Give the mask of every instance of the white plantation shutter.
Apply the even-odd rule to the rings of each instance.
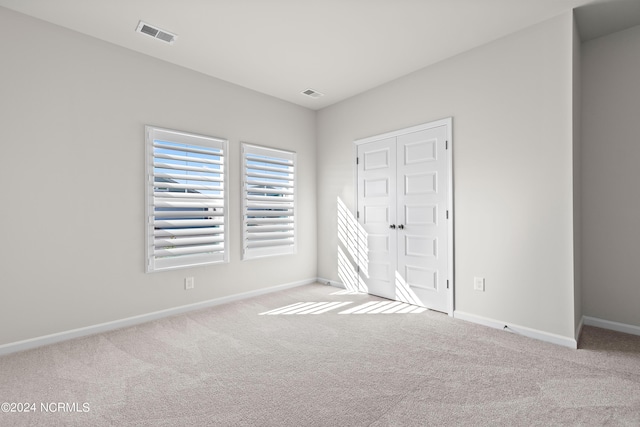
[[[296,247],[296,227],[295,196],[296,192],[295,163],[296,153],[246,144],[242,144],[243,170],[243,259],[248,259],[265,256],[288,254],[295,253]]]
[[[227,141],[220,139],[146,126],[147,166],[147,272],[219,262],[227,260],[226,242],[227,204],[225,164]]]

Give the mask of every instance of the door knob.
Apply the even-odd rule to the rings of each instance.
[[[395,229],[396,227],[396,225],[395,224],[391,224],[389,227],[392,229]]]
[[[399,229],[404,229],[404,225],[401,224],[399,225],[398,226]]]

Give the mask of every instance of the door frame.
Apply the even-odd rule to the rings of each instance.
[[[448,301],[449,299],[448,315],[453,317],[455,306],[455,257],[454,224],[455,220],[454,207],[453,157],[453,131],[452,127],[453,117],[449,117],[413,126],[385,133],[359,139],[353,141],[354,145],[353,152],[354,162],[354,193],[356,212],[359,208],[358,203],[358,170],[357,166],[358,146],[388,138],[394,138],[406,134],[426,130],[437,127],[446,126],[447,142],[446,157],[448,173],[446,178],[448,182],[447,207],[449,214],[449,220],[447,226],[448,249],[447,258],[447,272],[449,279],[449,290]]]

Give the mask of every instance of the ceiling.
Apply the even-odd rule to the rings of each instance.
[[[632,25],[628,22],[620,24],[620,15],[627,16],[640,0],[179,0],[0,0],[1,6],[260,92],[313,109],[322,108],[437,62],[583,5],[585,28],[602,27],[603,3],[627,4],[627,9],[618,10],[605,26],[604,32],[616,26]],[[170,45],[134,31],[140,20],[178,35],[176,42]],[[300,93],[309,87],[325,95],[315,99]]]

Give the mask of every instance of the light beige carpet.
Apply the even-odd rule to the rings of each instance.
[[[640,426],[640,337],[585,327],[579,351],[573,350],[461,321],[430,311],[419,312],[378,305],[379,310],[351,309],[383,300],[367,295],[338,295],[336,287],[310,285],[107,333],[0,357],[0,402],[36,403],[35,413],[0,413],[0,426],[208,426],[419,426],[442,425],[488,426],[611,425]],[[303,310],[296,310],[297,303],[318,303]],[[48,405],[49,412],[42,410],[41,403]]]

